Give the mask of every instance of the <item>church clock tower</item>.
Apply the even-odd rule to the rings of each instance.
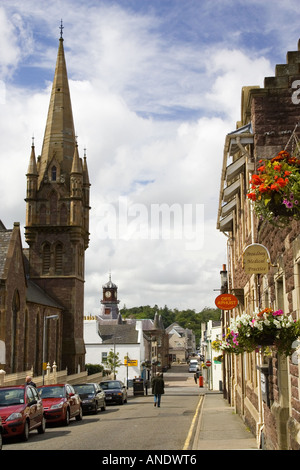
[[[117,297],[118,286],[111,281],[111,274],[107,283],[103,285],[103,297],[101,301],[101,310],[100,315],[101,319],[112,320],[119,320],[119,309],[118,307],[119,301]]]
[[[59,42],[58,53],[44,137],[41,155],[36,159],[34,142],[32,146],[27,175],[25,238],[29,246],[29,277],[50,295],[64,308],[63,317],[62,350],[61,367],[68,368],[69,374],[84,368],[85,349],[83,335],[84,299],[84,268],[85,252],[89,243],[89,198],[90,186],[86,158],[80,158],[74,129],[72,109],[64,51],[62,33]]]

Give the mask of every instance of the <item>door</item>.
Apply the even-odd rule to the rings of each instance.
[[[29,429],[33,429],[34,428],[38,425],[39,421],[38,403],[34,394],[33,391],[32,387],[28,386],[26,389],[27,410],[28,417],[30,422]]]

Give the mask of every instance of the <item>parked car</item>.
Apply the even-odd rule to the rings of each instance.
[[[45,418],[47,423],[60,423],[65,425],[69,424],[70,419],[75,417],[78,421],[82,419],[82,404],[79,396],[70,384],[56,384],[52,385],[46,385],[39,387],[37,387],[43,402]]]
[[[197,372],[199,369],[198,365],[194,364],[190,364],[189,367],[188,371],[191,372]]]
[[[116,380],[107,380],[99,383],[100,386],[104,392],[105,394],[106,404],[113,403],[121,404],[122,405],[127,402],[127,390],[125,386],[122,381]]]
[[[3,438],[8,438],[18,436],[22,438],[22,440],[27,441],[29,437],[29,432],[35,429],[41,434],[45,432],[45,421],[43,403],[35,387],[27,385],[20,385],[18,386],[12,386],[0,387],[0,416],[2,421],[3,433]]]
[[[2,440],[3,431],[2,420],[0,416],[0,450],[2,450],[2,446],[3,438]]]
[[[102,412],[106,410],[106,405],[105,394],[98,384],[94,383],[85,383],[83,384],[78,384],[72,385],[75,391],[80,397],[82,401],[82,407],[84,413],[92,412],[97,413],[100,408]]]

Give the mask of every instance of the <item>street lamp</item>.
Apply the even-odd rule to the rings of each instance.
[[[42,368],[43,386],[44,384],[44,375],[45,373],[44,366],[46,355],[46,338],[47,324],[47,320],[54,319],[56,319],[56,321],[59,317],[59,315],[50,315],[44,317],[43,334],[43,349]]]
[[[116,339],[122,339],[122,337],[120,336],[115,336],[113,337],[114,341],[113,346],[114,346],[113,353],[114,354],[113,361],[113,372],[114,380],[116,380],[116,370],[115,372],[116,366]]]

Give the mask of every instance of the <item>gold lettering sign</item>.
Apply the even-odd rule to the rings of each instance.
[[[252,244],[247,247],[244,251],[243,256],[243,266],[246,274],[264,274],[268,273],[270,264],[270,256],[268,251],[266,247],[260,244]]]

